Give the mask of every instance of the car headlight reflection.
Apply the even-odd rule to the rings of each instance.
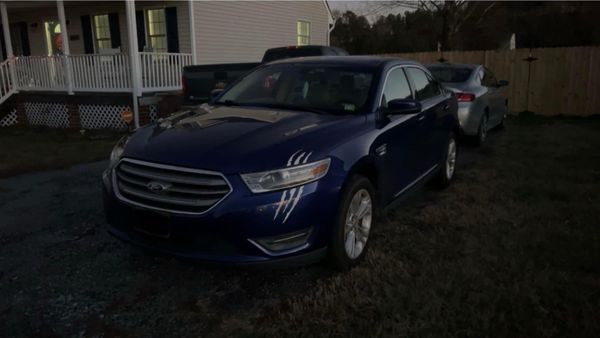
[[[128,136],[123,136],[117,143],[112,150],[110,156],[110,162],[109,167],[113,167],[121,158],[128,140]]]
[[[311,163],[280,169],[254,173],[242,174],[241,176],[248,187],[253,193],[258,193],[278,190],[290,188],[297,186],[306,184],[317,180],[325,176],[329,169],[331,158],[322,160]]]

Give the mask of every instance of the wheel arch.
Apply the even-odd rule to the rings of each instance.
[[[373,185],[379,191],[380,183],[380,173],[375,160],[372,156],[365,156],[360,159],[352,166],[348,172],[347,179],[355,175],[360,175],[366,177]]]

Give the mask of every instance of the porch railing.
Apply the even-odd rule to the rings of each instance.
[[[10,97],[10,95],[14,93],[15,89],[10,72],[9,60],[6,60],[0,63],[0,104],[2,103]]]
[[[181,89],[181,82],[182,68],[192,64],[192,54],[178,53],[160,53],[140,52],[141,62],[142,84],[142,91],[175,90]]]
[[[73,91],[110,92],[126,92],[131,90],[129,55],[125,54],[114,54],[108,55],[91,54],[87,55],[71,55],[68,61],[71,62],[73,77]]]
[[[28,56],[26,57],[17,57],[15,60],[15,68],[17,88],[27,90],[38,90],[47,91],[58,90],[62,91],[66,90],[65,77],[65,70],[63,57],[59,56]]]
[[[16,57],[14,63],[17,89],[21,90],[44,91],[67,91],[66,69],[67,61],[71,65],[73,77],[72,82],[73,91],[98,92],[128,92],[132,90],[131,73],[130,69],[131,65],[129,54],[92,54],[61,56],[32,56]],[[181,89],[181,81],[182,67],[192,64],[192,55],[184,53],[145,53],[140,53],[141,71],[141,83],[143,92],[161,91],[175,91]],[[9,64],[1,63],[0,68],[0,101],[9,88],[13,88],[10,81]]]

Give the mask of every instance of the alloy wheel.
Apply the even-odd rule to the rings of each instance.
[[[456,142],[454,138],[450,138],[448,146],[448,150],[446,162],[446,176],[449,181],[453,176],[455,169],[456,164],[457,152]]]
[[[353,196],[349,205],[346,215],[344,231],[344,245],[346,254],[349,258],[354,259],[358,258],[364,250],[368,239],[372,223],[373,215],[373,205],[370,193],[365,189],[360,189]]]

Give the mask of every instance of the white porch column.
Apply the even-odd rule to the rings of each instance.
[[[63,0],[57,0],[57,8],[61,31],[61,36],[63,53],[65,58],[66,82],[68,94],[73,95],[73,76],[70,57],[70,53],[69,40],[66,21]]]
[[[12,85],[12,89],[16,90],[17,86],[14,60],[14,56],[12,46],[9,27],[9,22],[7,13],[6,2],[0,2],[0,14],[2,23],[4,42],[5,40],[5,47],[7,55],[6,54],[6,59],[9,60],[9,67]]]
[[[195,25],[194,0],[188,0],[188,5],[189,21],[191,46],[192,60],[192,64],[195,65],[197,64],[197,57],[196,42]]]
[[[141,80],[141,63],[138,49],[137,28],[136,22],[135,3],[133,0],[126,0],[127,31],[128,33],[129,48],[131,71],[132,94],[134,119],[135,127],[139,129],[139,115],[138,98],[142,95]]]

